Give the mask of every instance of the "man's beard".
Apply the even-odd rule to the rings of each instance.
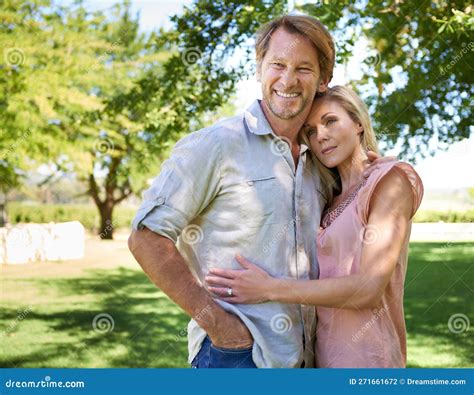
[[[272,114],[281,119],[288,120],[292,119],[296,117],[304,111],[309,100],[302,95],[302,103],[297,109],[293,110],[289,108],[282,108],[273,103],[272,96],[273,90],[270,94],[266,94],[263,98],[268,107]]]

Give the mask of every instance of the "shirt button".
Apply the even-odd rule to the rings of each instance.
[[[164,199],[162,197],[158,197],[156,200],[156,204],[160,205],[164,203]]]
[[[249,186],[253,186],[254,184],[254,182],[252,181],[248,181],[247,184]]]

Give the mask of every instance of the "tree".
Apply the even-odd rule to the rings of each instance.
[[[87,184],[87,193],[98,208],[100,216],[99,235],[106,240],[113,237],[113,208],[133,193],[138,194],[147,184],[147,180],[156,173],[159,164],[178,138],[202,126],[206,119],[212,119],[213,115],[210,111],[227,104],[237,77],[222,85],[216,80],[209,84],[205,81],[211,76],[193,66],[192,51],[183,59],[175,47],[173,55],[168,53],[165,39],[153,33],[148,38],[138,33],[138,20],[130,15],[128,2],[113,6],[106,18],[103,12],[89,13],[80,1],[69,7],[54,6],[47,0],[36,0],[26,5],[13,1],[6,3],[0,14],[7,27],[0,37],[5,47],[14,49],[21,57],[21,62],[2,64],[2,70],[18,77],[18,82],[4,101],[5,112],[0,117],[2,121],[11,116],[11,123],[2,122],[1,139],[18,140],[23,128],[28,128],[30,134],[13,147],[19,161],[13,163],[11,153],[5,149],[9,174],[14,175],[15,171],[32,169],[46,163],[51,170],[45,182],[52,180],[62,173],[71,173]],[[2,82],[2,87],[11,84],[12,78],[9,74]]]
[[[33,79],[34,68],[30,67],[29,59],[26,54],[38,53],[38,43],[46,41],[46,34],[41,34],[36,19],[41,18],[40,8],[50,3],[44,0],[37,0],[26,3],[21,3],[17,1],[3,1],[0,8],[0,45],[2,49],[0,69],[0,193],[6,195],[11,190],[19,186],[25,173],[31,164],[31,159],[41,157],[55,147],[48,135],[44,136],[35,132],[46,125],[43,119],[38,118],[38,113],[32,110],[36,103],[43,103],[38,94],[40,89]],[[44,68],[45,53],[41,60],[36,66],[37,70]]]
[[[241,63],[238,67],[226,66],[232,52],[248,39],[258,26],[283,12],[285,8],[283,2],[271,10],[269,6],[270,2],[262,2],[257,8],[243,4],[236,6],[231,2],[214,3],[205,1],[198,1],[190,8],[185,8],[183,16],[172,18],[177,28],[167,31],[162,31],[151,35],[149,42],[149,50],[168,54],[167,58],[157,67],[148,68],[143,77],[136,82],[133,88],[109,99],[103,115],[109,119],[121,118],[142,120],[144,124],[142,130],[128,137],[127,141],[134,140],[133,149],[128,151],[129,157],[136,158],[134,173],[147,174],[156,169],[156,163],[151,160],[159,152],[166,154],[180,137],[202,127],[206,119],[213,119],[213,114],[226,105],[234,92],[236,83],[245,75],[246,63]],[[114,172],[118,175],[125,174],[114,168]],[[200,9],[203,13],[196,13],[195,8]],[[94,185],[91,179],[91,190],[94,191]],[[198,29],[203,34],[195,34]]]
[[[109,105],[108,111],[115,114],[127,111],[146,119],[146,129],[149,137],[148,144],[152,147],[158,147],[164,144],[170,145],[178,138],[202,125],[201,118],[206,114],[214,112],[228,102],[235,90],[236,83],[251,71],[247,61],[252,50],[249,40],[259,26],[286,11],[286,2],[264,1],[237,2],[228,0],[216,2],[200,0],[185,8],[182,15],[170,18],[175,27],[167,32],[162,30],[157,34],[152,36],[150,41],[156,50],[170,53],[169,57],[160,68],[151,69],[137,84],[131,91],[112,100]],[[236,64],[232,56],[236,50],[243,48],[242,60]]]
[[[391,146],[401,143],[401,156],[414,160],[416,155],[433,153],[435,148],[446,148],[450,143],[469,136],[472,131],[471,121],[472,107],[472,40],[473,20],[471,4],[466,1],[430,2],[379,2],[338,0],[299,5],[299,10],[316,17],[326,24],[336,38],[339,64],[349,60],[358,39],[367,42],[368,51],[362,78],[350,82],[368,103],[381,140]],[[168,49],[178,48],[183,58],[190,54],[194,55],[192,66],[174,56],[164,68],[167,83],[163,89],[182,92],[181,102],[170,103],[170,109],[181,108],[186,115],[195,108],[211,109],[225,100],[227,93],[235,81],[253,72],[247,65],[254,62],[251,37],[263,23],[287,11],[287,2],[256,0],[243,2],[232,0],[213,2],[198,0],[184,10],[183,14],[172,18],[174,29],[162,33],[157,41],[158,46],[166,41]],[[151,121],[159,119],[162,114],[151,108],[146,108]],[[153,77],[148,81],[153,87]],[[433,136],[438,142],[433,144]],[[240,61],[236,64],[237,55]]]
[[[36,7],[41,3],[37,1],[28,5],[21,6],[16,2],[3,2],[0,11],[0,42],[2,61],[0,65],[0,117],[1,121],[0,144],[0,191],[5,194],[11,189],[19,185],[22,173],[21,169],[26,167],[25,159],[26,153],[25,146],[27,141],[32,141],[34,145],[42,143],[31,134],[30,123],[24,120],[28,117],[26,104],[18,98],[29,89],[27,76],[23,72],[26,59],[23,48],[33,46],[33,36],[35,32],[35,27],[28,15],[34,15]]]
[[[113,208],[133,193],[144,188],[149,174],[143,171],[143,162],[154,168],[161,159],[160,154],[164,147],[155,147],[154,155],[141,156],[140,151],[147,143],[142,121],[135,115],[108,114],[104,111],[109,100],[133,88],[133,80],[147,69],[158,65],[166,55],[147,48],[146,37],[138,33],[138,21],[130,15],[129,3],[125,2],[112,7],[109,18],[102,12],[89,13],[79,1],[70,8],[51,5],[47,0],[38,0],[24,4],[13,1],[5,3],[0,14],[2,25],[0,41],[5,49],[5,60],[0,69],[0,82],[4,95],[0,102],[4,109],[0,116],[2,123],[0,131],[3,159],[1,163],[3,185],[10,188],[15,186],[17,172],[47,164],[51,169],[51,175],[62,172],[72,173],[88,185],[88,193],[98,208],[101,221],[99,232],[103,238],[113,238]]]
[[[353,2],[343,1],[327,1],[301,6],[302,10],[321,19],[336,36],[340,53],[339,61],[344,61],[351,53],[357,40],[365,40],[369,49],[365,63],[364,75],[361,79],[352,81],[353,87],[361,93],[369,104],[380,137],[391,146],[401,142],[402,155],[415,160],[417,155],[433,154],[436,148],[447,148],[449,144],[469,136],[473,129],[471,119],[472,114],[473,76],[472,70],[473,58],[473,38],[474,19],[471,3],[466,1],[426,2],[420,0],[411,2],[381,2],[361,1]]]
[[[25,170],[47,163],[56,172],[71,172],[86,183],[88,193],[98,207],[101,219],[100,234],[105,238],[113,238],[113,208],[133,193],[139,193],[178,138],[200,127],[231,99],[237,82],[254,71],[253,35],[262,24],[287,12],[287,0],[218,1],[197,0],[180,15],[172,18],[174,28],[145,36],[138,33],[138,20],[131,16],[129,2],[113,6],[108,17],[102,12],[87,12],[80,0],[68,8],[54,5],[48,0],[33,0],[26,3],[5,0],[0,9],[0,43],[4,49],[4,60],[0,67],[0,176],[3,189],[14,187]],[[466,1],[439,2],[396,2],[391,5],[378,2],[336,0],[302,5],[300,9],[321,19],[335,35],[338,48],[338,62],[343,63],[349,58],[357,40],[365,40],[369,49],[362,79],[351,82],[367,101],[382,139],[390,145],[401,143],[403,156],[410,158],[417,152],[428,154],[428,142],[434,135],[441,147],[468,136],[471,131],[472,61],[472,9]]]

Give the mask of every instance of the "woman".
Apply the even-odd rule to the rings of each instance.
[[[242,256],[236,258],[245,270],[212,269],[206,279],[210,291],[229,303],[260,303],[266,301],[315,305],[317,310],[316,361],[318,367],[406,367],[406,333],[403,309],[403,295],[411,221],[421,201],[423,188],[420,178],[410,164],[395,161],[383,163],[366,178],[363,176],[367,161],[366,151],[377,151],[374,133],[366,107],[361,99],[349,88],[337,86],[332,88],[323,96],[316,99],[301,136],[319,162],[321,173],[328,187],[329,204],[322,216],[321,227],[317,236],[319,275],[318,280],[302,280],[274,278]]]

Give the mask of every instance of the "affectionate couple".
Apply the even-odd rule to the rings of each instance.
[[[421,180],[409,164],[379,157],[374,133],[366,106],[352,90],[341,86],[327,88],[333,72],[335,53],[332,37],[318,19],[301,15],[287,15],[271,21],[260,30],[256,42],[257,73],[262,86],[263,100],[256,100],[244,113],[189,135],[180,140],[145,196],[134,220],[128,247],[151,280],[193,318],[188,325],[189,361],[194,368],[333,367],[406,367],[406,334],[403,309],[403,294],[411,220],[421,201],[423,190]]]

